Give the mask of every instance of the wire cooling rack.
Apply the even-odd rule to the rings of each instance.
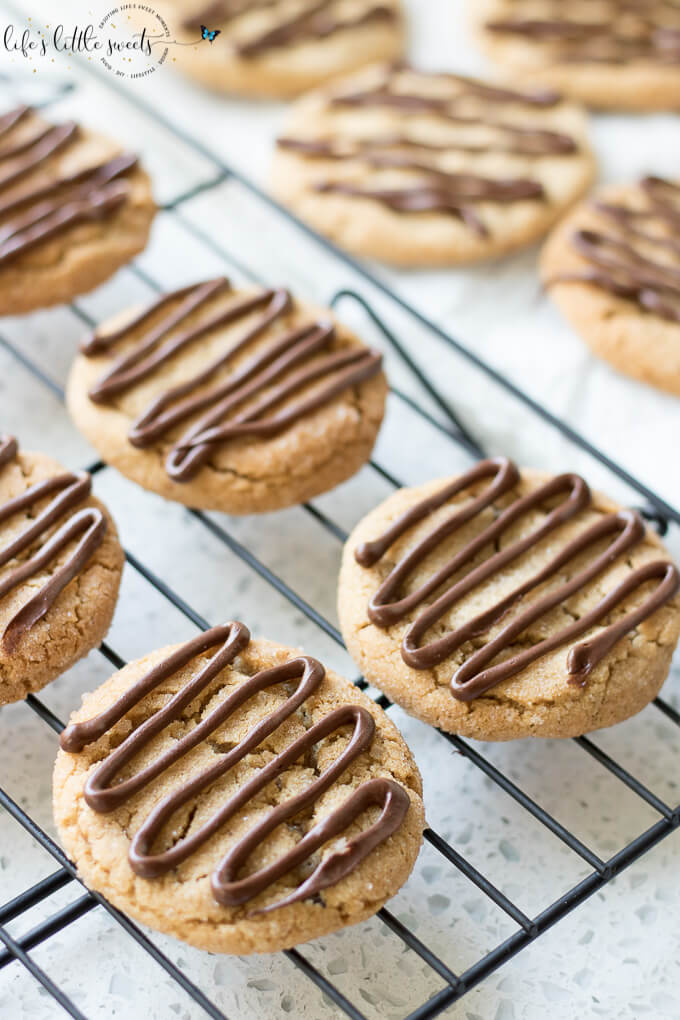
[[[377,918],[403,943],[404,950],[416,954],[432,974],[432,990],[426,1000],[405,1015],[405,1020],[424,1020],[438,1015],[542,935],[680,825],[680,805],[668,804],[586,736],[573,742],[653,811],[656,821],[606,860],[597,854],[467,741],[442,732],[439,736],[548,831],[587,867],[587,874],[536,916],[529,916],[441,834],[427,827],[423,838],[450,868],[455,869],[513,922],[513,933],[458,974],[387,908],[380,910]],[[450,347],[497,387],[527,407],[534,417],[593,458],[640,496],[642,511],[661,534],[680,523],[680,513],[573,429],[413,307],[372,272],[303,225],[246,177],[135,96],[134,105],[141,113],[207,161],[214,168],[207,180],[180,192],[162,206],[165,215],[181,218],[182,225],[230,271],[262,283],[228,248],[181,215],[185,203],[234,179],[272,217],[284,218],[333,259],[342,263],[398,310],[414,320],[442,343],[442,354]],[[15,938],[6,926],[64,887],[79,887],[74,866],[39,824],[0,786],[0,804],[56,864],[56,870],[0,907],[0,969],[15,964],[22,965],[66,1013],[80,1019],[86,1015],[33,958],[32,951],[96,908],[103,910],[172,978],[207,1016],[226,1020],[225,1012],[145,932],[98,894],[86,891],[32,929]],[[369,318],[422,393],[422,401],[403,389],[392,388],[392,396],[454,449],[474,459],[485,455],[484,449],[409,350],[359,289],[340,289],[333,295],[332,306],[354,304]],[[342,646],[342,637],[336,627],[234,535],[225,522],[195,509],[186,512],[331,640]],[[367,1020],[364,1012],[309,960],[309,954],[294,948],[284,954],[348,1018]],[[126,563],[196,627],[204,630],[211,624],[170,585],[128,550]],[[31,359],[19,345],[0,334],[0,346],[55,395],[63,400],[63,391],[37,362]],[[311,503],[303,508],[335,540],[343,542],[347,532],[327,513]],[[38,697],[28,695],[24,705],[57,733],[64,724]],[[149,289],[159,292],[163,286],[146,268],[134,264],[130,269]],[[674,725],[680,725],[680,714],[664,699],[656,698],[653,707]],[[397,488],[403,483],[374,459],[369,465],[387,484]],[[116,670],[125,664],[122,656],[106,642],[99,651]],[[87,327],[95,324],[94,318],[76,302],[70,309]],[[43,106],[76,86],[69,82],[44,101]],[[104,81],[130,104],[134,100],[116,86],[113,78]],[[392,708],[386,696],[371,692],[383,709]],[[101,460],[87,468],[93,475],[107,470]],[[427,402],[436,410],[431,414],[422,403]],[[356,685],[366,689],[365,681],[359,678]]]

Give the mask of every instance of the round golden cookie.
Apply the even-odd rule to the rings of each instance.
[[[618,722],[641,710],[658,692],[665,679],[680,630],[680,576],[656,535],[646,529],[638,516],[589,489],[577,475],[550,476],[500,460],[482,462],[463,476],[397,491],[359,523],[347,541],[340,575],[338,603],[342,632],[350,652],[368,680],[413,715],[444,730],[482,740],[506,740],[528,736],[571,737]],[[429,546],[414,551],[433,534]],[[380,543],[389,528],[396,529]]]
[[[128,665],[85,699],[63,734],[54,772],[54,815],[61,840],[87,886],[104,894],[115,906],[151,927],[213,952],[246,954],[284,949],[365,919],[375,913],[405,882],[418,856],[424,823],[420,776],[410,752],[395,726],[365,694],[309,656],[266,640],[252,640],[242,623],[214,628],[190,642],[160,649]],[[101,727],[73,725],[109,712]],[[116,711],[112,707],[126,694],[129,700]]]
[[[296,101],[278,140],[271,173],[271,191],[309,225],[352,252],[405,266],[452,265],[500,255],[525,246],[541,236],[590,185],[594,167],[583,113],[546,89],[522,92],[499,83],[487,83],[457,75],[425,73],[401,66],[369,68]]]
[[[98,645],[109,629],[117,598],[124,559],[113,521],[105,507],[90,494],[90,476],[85,472],[69,472],[45,454],[20,451],[14,438],[0,435],[0,705],[20,700],[30,693],[40,690]]]
[[[540,269],[544,284],[559,308],[595,353],[626,374],[680,396],[680,245],[677,240],[677,227],[680,217],[680,184],[649,176],[638,183],[605,188],[593,199],[577,207],[556,228],[541,252]]]
[[[67,390],[68,407],[75,422],[106,460],[139,485],[190,506],[241,514],[270,511],[302,502],[330,489],[354,474],[370,456],[383,416],[387,386],[378,353],[367,348],[328,312],[295,300],[283,289],[244,288],[235,291],[223,277],[167,294],[141,313],[128,313],[104,325],[86,340],[72,367]]]
[[[70,300],[95,288],[146,246],[155,209],[149,178],[131,153],[123,152],[118,144],[71,121],[52,125],[30,107],[22,106],[0,116],[0,315],[20,314]]]
[[[573,99],[595,108],[642,111],[680,110],[680,6],[672,0],[656,0],[636,6],[622,0],[485,0],[473,7],[479,39],[489,56],[528,83],[537,82],[556,88]]]
[[[183,45],[171,47],[176,68],[213,90],[255,97],[288,97],[297,95],[329,79],[375,61],[396,59],[404,50],[404,27],[400,0],[237,0],[163,0],[154,6],[166,18],[175,38]]]

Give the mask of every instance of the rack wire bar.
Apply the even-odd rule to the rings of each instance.
[[[48,876],[6,903],[0,910],[0,924],[6,924],[22,913],[28,910],[72,881],[72,876],[62,868]]]
[[[511,936],[466,971],[461,974],[460,983],[466,993],[472,988],[525,948],[610,881],[613,876],[619,874],[651,849],[675,829],[673,824],[663,819],[652,826],[610,859],[607,875],[591,874],[584,879],[537,916],[533,932],[520,931]],[[408,1014],[405,1020],[428,1020],[435,1017],[464,994],[451,988],[445,988],[420,1007]]]
[[[513,957],[680,825],[680,804],[673,809],[586,736],[574,742],[660,816],[658,821],[605,862],[474,748],[456,735],[442,734],[446,741],[580,858],[593,871],[532,919],[438,833],[426,828],[423,839],[519,927],[459,976],[385,907],[377,913],[381,922],[426,964],[446,984],[405,1019],[420,1020],[436,1016]],[[368,268],[313,231],[251,181],[145,101],[133,98],[90,64],[81,63],[83,70],[99,79],[214,167],[214,173],[202,182],[180,192],[165,204],[164,211],[210,250],[249,279],[259,279],[251,269],[183,215],[182,208],[189,201],[231,179],[342,262],[385,297],[579,447],[589,453],[647,501],[646,514],[662,529],[680,522],[680,512],[594,446],[590,442],[402,298]],[[87,892],[15,940],[3,927],[77,878],[75,869],[64,853],[24,810],[0,787],[0,804],[57,863],[58,869],[0,907],[1,968],[18,960],[68,1014],[79,1019],[84,1015],[31,958],[30,951],[99,905],[170,975],[205,1013],[217,1020],[227,1020],[223,1012],[132,921],[96,893]],[[392,395],[473,458],[484,456],[484,450],[454,408],[362,293],[344,287],[331,298],[331,306],[353,300],[366,314],[444,419],[438,418],[407,393],[392,386]],[[344,646],[339,630],[220,523],[201,510],[186,511],[291,605],[340,646]],[[296,948],[284,955],[349,1018],[366,1020],[365,1015]],[[200,630],[210,623],[139,558],[125,551],[129,565]],[[62,401],[63,388],[21,350],[0,335],[0,346]],[[36,695],[27,695],[26,705],[57,734],[64,727],[61,721]],[[347,539],[345,530],[312,503],[303,510],[339,542]],[[372,459],[371,468],[393,488],[403,484],[390,471]],[[680,713],[659,697],[653,704],[673,723],[680,726]],[[131,271],[155,292],[161,285],[142,267],[132,264]],[[105,642],[99,651],[118,670],[126,661]],[[70,308],[88,327],[96,324],[94,318],[75,302]],[[88,468],[93,475],[105,470],[107,466],[99,460]],[[388,711],[392,703],[382,694],[374,700]],[[54,99],[76,87],[71,82]],[[354,683],[366,689],[366,681],[360,678]]]
[[[141,930],[133,921],[114,907],[100,894],[91,891],[87,894],[98,904],[102,906],[118,923],[182,988],[214,1020],[228,1020],[224,1013],[213,1003],[204,994]],[[0,787],[0,804],[28,833],[37,843],[51,855],[72,878],[79,881],[75,867],[69,860],[61,849],[48,835],[4,790]],[[33,964],[22,949],[13,942],[20,953],[16,953],[6,941],[5,946],[33,973]],[[66,997],[60,991],[58,996],[54,996],[62,1006]],[[31,967],[26,964],[24,957],[30,961]],[[82,1016],[78,1012],[70,1015]]]
[[[39,945],[53,935],[69,925],[94,908],[98,903],[87,893],[71,904],[54,914],[16,941],[25,952]],[[0,953],[0,970],[13,960],[15,956],[7,949],[4,953]]]
[[[24,966],[52,997],[74,1020],[88,1020],[84,1015],[63,992],[31,958],[28,954],[12,937],[3,926],[0,926],[0,938],[11,958],[21,962]]]

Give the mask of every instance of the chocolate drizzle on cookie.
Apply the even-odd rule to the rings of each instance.
[[[218,649],[174,696],[129,734],[90,774],[85,789],[85,800],[95,812],[113,812],[210,736],[255,695],[283,683],[289,695],[213,765],[191,777],[154,807],[133,837],[128,854],[134,873],[150,879],[163,875],[188,858],[230,820],[239,815],[256,796],[320,742],[351,726],[351,735],[344,749],[304,791],[271,809],[235,843],[213,872],[211,883],[214,898],[221,904],[233,907],[250,902],[346,830],[369,807],[381,808],[377,820],[356,836],[345,840],[343,848],[331,851],[290,894],[253,912],[259,914],[312,897],[354,871],[366,856],[400,827],[411,803],[405,789],[393,780],[379,777],[362,783],[337,807],[313,826],[291,849],[269,864],[243,877],[238,877],[256,848],[280,825],[311,809],[319,799],[361,754],[370,748],[376,728],[372,715],[363,707],[349,703],[330,712],[260,768],[197,831],[176,841],[168,850],[152,852],[163,826],[182,806],[195,803],[200,794],[236,766],[300,708],[320,686],[326,673],[319,661],[304,655],[254,674],[230,692],[221,704],[175,741],[172,747],[125,780],[116,778],[156,735],[182,718],[183,711],[249,646],[250,633],[242,623],[234,622],[210,630],[187,642],[148,672],[107,709],[91,720],[68,725],[59,740],[63,750],[76,754],[103,735],[163,682],[214,647]]]
[[[143,448],[167,439],[172,445],[165,462],[168,475],[178,483],[192,479],[219,446],[239,437],[270,438],[380,371],[382,358],[378,352],[360,346],[328,351],[336,336],[332,320],[314,320],[281,332],[274,330],[266,346],[259,343],[294,307],[288,291],[263,289],[210,313],[206,307],[214,299],[230,292],[230,281],[222,277],[165,295],[121,329],[103,334],[94,332],[81,347],[88,357],[110,349],[173,304],[168,314],[146,331],[132,349],[115,361],[88,394],[93,401],[106,404],[148,377],[188,345],[255,312],[259,313],[235,344],[192,377],[158,395],[135,421],[127,437],[133,445]],[[200,412],[204,412],[177,438],[168,440],[169,434]],[[253,357],[232,369],[233,359],[255,347]],[[207,313],[191,325],[185,325],[188,318],[204,308]],[[216,377],[226,370],[228,375],[219,382]]]
[[[44,125],[28,136],[6,145],[6,138],[34,113],[28,106],[21,106],[0,117],[0,266],[66,230],[81,223],[102,219],[120,207],[129,197],[129,185],[123,178],[138,164],[135,156],[125,153],[75,173],[51,177],[45,173],[49,161],[79,140],[78,124],[71,121],[57,125]]]
[[[338,5],[337,0],[312,0],[293,13],[284,13],[283,19],[270,28],[233,43],[236,54],[243,59],[256,58],[269,51],[312,41],[324,39],[339,32],[355,29],[374,23],[395,21],[398,15],[396,9],[388,4],[370,2],[353,14],[333,14]],[[188,30],[197,29],[207,22],[226,25],[244,14],[277,7],[280,0],[217,0],[183,21],[183,27]]]
[[[680,65],[680,6],[670,0],[603,0],[594,6],[593,16],[580,20],[568,16],[569,5],[562,0],[553,0],[545,17],[536,16],[534,3],[513,3],[513,14],[507,17],[495,18],[485,23],[485,29],[496,37],[527,40],[545,46],[547,58],[553,63],[584,63],[622,65],[635,61],[659,65]],[[581,5],[584,12],[589,5]]]
[[[680,186],[658,177],[646,177],[639,184],[639,191],[633,204],[597,201],[592,205],[606,223],[608,230],[578,229],[570,237],[571,246],[590,264],[587,270],[556,274],[546,281],[548,286],[556,283],[581,282],[592,284],[615,295],[635,302],[643,309],[671,321],[680,323],[680,242],[677,237],[680,227]]]
[[[7,625],[2,636],[2,647],[7,654],[14,652],[24,636],[49,610],[61,592],[83,569],[103,540],[107,527],[106,518],[97,507],[74,509],[90,495],[92,478],[85,472],[59,474],[41,481],[0,505],[0,525],[19,513],[33,508],[48,497],[53,497],[44,509],[33,512],[27,527],[0,549],[0,569],[30,550],[55,525],[59,525],[31,556],[23,560],[0,579],[0,599],[59,559],[62,551],[74,541],[79,541],[69,556],[54,569],[46,582],[12,618]],[[0,435],[0,478],[7,467],[18,462],[18,444],[12,436]]]
[[[546,89],[522,92],[491,85],[453,73],[421,76],[426,83],[433,81],[444,87],[450,86],[449,94],[433,94],[430,87],[418,92],[412,82],[403,83],[401,75],[415,76],[411,69],[400,65],[389,70],[383,80],[360,91],[331,94],[328,109],[386,110],[397,114],[405,127],[368,137],[353,136],[341,131],[321,137],[281,137],[277,146],[311,160],[343,162],[369,171],[368,180],[344,173],[340,179],[318,179],[311,184],[312,189],[323,194],[340,194],[377,201],[398,212],[445,212],[455,215],[479,236],[487,236],[489,231],[472,205],[478,202],[510,203],[529,200],[546,200],[542,182],[526,177],[497,178],[480,173],[445,170],[440,162],[449,152],[483,156],[496,153],[531,159],[568,156],[579,151],[573,137],[563,132],[517,122],[517,117],[503,113],[505,107],[516,106],[531,110],[551,109],[561,101],[559,95]],[[421,127],[408,128],[408,118],[420,116],[439,123],[440,130],[448,125],[458,130],[447,139],[424,134]],[[414,185],[371,186],[376,174],[398,170],[414,176]]]
[[[465,596],[482,584],[492,583],[495,576],[592,503],[586,482],[576,474],[564,474],[509,502],[500,512],[415,591],[400,595],[408,578],[441,543],[513,490],[520,481],[519,469],[508,459],[499,458],[483,461],[399,517],[382,536],[355,549],[356,562],[368,568],[378,562],[399,538],[460,494],[486,480],[488,484],[428,533],[393,567],[369,603],[368,616],[377,627],[390,628],[447,585],[446,589],[421,610],[404,635],[400,652],[406,664],[417,670],[432,669],[470,640],[484,634],[521,601],[526,607],[480,648],[470,654],[451,680],[451,690],[456,699],[468,702],[515,675],[548,652],[568,644],[605,620],[642,586],[653,581],[655,589],[636,607],[570,650],[567,661],[568,683],[583,685],[588,675],[620,639],[674,596],[680,588],[680,575],[672,562],[654,561],[636,568],[591,609],[554,634],[517,652],[511,649],[528,627],[592,582],[613,563],[643,540],[646,528],[637,513],[627,510],[606,514],[569,541],[540,570],[486,610],[452,630],[424,645],[421,639]],[[609,543],[572,577],[530,602],[524,601],[534,589],[555,579],[579,555],[605,540]],[[533,531],[502,546],[502,538],[508,529],[530,511],[542,509],[557,497],[559,502]],[[469,567],[484,551],[495,546],[497,550],[473,567]],[[450,580],[465,567],[469,571],[456,581]]]

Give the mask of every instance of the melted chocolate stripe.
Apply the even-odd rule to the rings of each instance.
[[[611,225],[613,233],[582,229],[574,231],[570,239],[571,246],[589,263],[587,269],[556,274],[546,281],[547,286],[569,282],[590,283],[618,296],[636,302],[640,307],[665,319],[680,323],[680,262],[671,263],[658,261],[639,250],[639,245],[673,255],[680,255],[680,245],[676,236],[680,223],[680,188],[671,182],[655,177],[646,177],[640,183],[640,189],[647,203],[645,208],[633,208],[621,203],[597,202],[594,207]],[[640,227],[640,223],[650,226],[655,232]]]
[[[493,503],[498,494],[507,491],[511,486],[506,483],[513,475],[500,473],[498,480],[503,483],[489,486],[478,498],[450,517],[422,542],[418,544],[388,577],[369,604],[369,619],[381,626],[387,626],[400,619],[418,605],[491,543],[500,539],[507,529],[528,511],[537,507],[552,497],[566,493],[566,498],[550,513],[536,530],[497,553],[472,571],[426,611],[434,616],[434,608],[449,608],[442,604],[445,598],[451,605],[474,587],[517,558],[588,505],[591,496],[585,483],[578,475],[559,475],[544,485],[511,504],[449,561],[424,585],[407,597],[391,604],[385,601],[391,593],[396,591],[417,565],[448,536]],[[428,667],[445,658],[448,652],[444,651],[428,662]],[[412,646],[412,627],[407,636],[410,650]],[[433,645],[430,655],[436,655]],[[418,628],[419,633],[428,628]]]
[[[394,567],[369,603],[368,616],[378,627],[389,627],[421,604],[529,510],[564,492],[569,493],[535,530],[498,551],[445,590],[433,603],[426,605],[407,630],[402,641],[402,659],[414,669],[431,669],[473,637],[484,633],[528,593],[558,575],[571,560],[598,541],[612,535],[608,547],[575,576],[533,602],[458,669],[451,682],[452,693],[458,700],[469,701],[514,675],[551,650],[563,646],[606,618],[626,597],[649,580],[661,579],[655,591],[621,620],[606,626],[599,635],[573,648],[568,658],[569,682],[580,682],[620,639],[680,590],[680,574],[671,562],[644,564],[613,590],[593,610],[545,640],[484,669],[535,621],[576,593],[645,537],[645,527],[638,515],[630,510],[604,516],[570,541],[541,570],[482,613],[427,645],[420,645],[421,637],[465,595],[498,573],[564,523],[590,505],[590,494],[585,482],[577,475],[561,475],[522,497],[517,498],[417,590],[392,602],[407,578],[441,542],[515,486],[520,476],[512,461],[484,461],[398,518],[380,538],[357,547],[354,558],[367,568],[378,562],[395,541],[456,495],[488,476],[493,481],[476,497],[456,511],[413,547]]]
[[[475,571],[426,609],[406,633],[403,644],[404,657],[408,664],[421,668],[430,668],[443,660],[469,638],[484,632],[527,593],[553,578],[559,570],[591,545],[612,533],[616,536],[602,554],[593,560],[589,566],[555,591],[540,598],[502,630],[499,637],[485,646],[489,661],[496,656],[492,649],[503,650],[531,624],[581,589],[605,569],[620,555],[640,542],[644,535],[644,526],[636,513],[623,512],[606,516],[569,543],[539,572],[514,590],[502,600],[446,637],[422,647],[417,644],[421,637],[449,608],[478,583],[534,545],[537,538],[553,530],[555,526],[540,529],[528,538],[511,546],[491,559],[475,577]],[[511,668],[503,664],[504,677],[509,677],[546,652],[564,643],[564,632],[560,631],[552,638],[520,655]],[[476,677],[470,697],[484,690],[480,678]],[[459,670],[453,682],[459,694],[464,690]]]
[[[317,894],[352,872],[369,853],[401,825],[409,809],[409,797],[403,788],[393,780],[380,778],[367,781],[349,796],[340,810],[332,813],[312,828],[289,854],[283,859],[239,881],[234,877],[258,842],[265,829],[264,823],[250,835],[247,846],[237,845],[228,855],[213,882],[213,892],[220,901],[229,905],[237,905],[246,901],[266,882],[270,882],[292,870],[330,839],[342,833],[367,808],[374,805],[382,807],[381,815],[370,827],[347,843],[343,850],[333,853],[323,860],[309,877],[297,890],[286,897],[253,913],[265,913],[282,906],[291,904]],[[279,820],[285,820],[282,813]]]
[[[339,194],[378,201],[397,212],[442,212],[451,213],[469,226],[479,237],[488,236],[488,230],[475,211],[462,201],[455,198],[444,188],[433,186],[427,186],[398,189],[374,189],[351,185],[339,182],[322,182],[314,186],[320,193]]]
[[[203,22],[207,24],[211,22],[224,24],[246,12],[268,8],[277,4],[280,0],[218,0],[207,5],[198,12],[186,18],[182,23],[182,27],[189,29],[200,29]]]
[[[148,879],[163,875],[186,859],[265,787],[322,740],[348,724],[354,728],[345,750],[301,793],[274,808],[241,838],[217,866],[210,881],[216,901],[231,906],[248,902],[300,864],[329,840],[342,832],[369,806],[382,806],[381,815],[371,826],[346,843],[342,851],[330,853],[290,895],[262,909],[268,911],[313,896],[352,872],[371,851],[396,831],[407,813],[410,801],[407,792],[393,780],[379,779],[365,782],[293,847],[273,864],[239,880],[238,874],[254,849],[279,825],[313,805],[357,757],[370,747],[376,730],[373,718],[365,708],[350,704],[332,711],[261,768],[196,832],[179,840],[168,850],[152,854],[153,845],[166,821],[179,809],[190,802],[254,750],[317,690],[326,673],[321,663],[305,655],[252,675],[174,746],[130,778],[116,783],[116,775],[165,727],[181,718],[182,711],[248,646],[250,635],[244,624],[232,623],[210,630],[181,646],[134,684],[106,710],[90,720],[70,725],[60,736],[61,748],[75,754],[107,732],[148,694],[196,657],[219,645],[219,650],[165,705],[134,730],[88,777],[84,797],[92,809],[101,813],[117,809],[215,731],[256,694],[282,682],[298,681],[297,687],[282,704],[254,726],[239,743],[160,802],[145,819],[131,842],[128,857],[134,872]]]
[[[66,474],[47,479],[33,486],[20,495],[0,505],[0,523],[9,519],[15,514],[32,506],[53,493],[58,494],[11,543],[0,550],[0,568],[31,547],[52,525],[66,517],[65,521],[40,548],[35,554],[15,568],[0,581],[0,599],[50,564],[59,552],[78,537],[79,542],[66,561],[52,575],[39,591],[9,621],[2,638],[3,647],[10,653],[16,649],[21,639],[37,621],[44,617],[60,593],[82,570],[103,540],[107,528],[106,519],[96,507],[88,507],[70,515],[70,511],[89,495],[91,488],[90,476],[82,472],[77,474]],[[0,441],[0,470],[6,465],[14,462],[18,454],[18,445],[13,437],[1,436]]]
[[[337,143],[330,139],[307,139],[291,137],[277,138],[277,147],[312,158],[339,160],[346,159],[359,160],[365,162],[371,157],[379,157],[385,150],[400,149],[417,149],[426,152],[464,152],[474,154],[497,153],[527,156],[551,156],[558,152],[573,152],[576,148],[575,142],[570,137],[551,132],[546,138],[541,131],[527,132],[517,137],[517,143],[464,143],[453,138],[446,142],[434,143],[403,134],[387,135],[381,138],[343,140]]]
[[[301,417],[318,409],[344,391],[372,377],[380,368],[382,357],[378,352],[356,350],[328,355],[325,361],[294,374],[287,382],[276,388],[250,411],[224,426],[208,428],[197,433],[193,430],[178,443],[166,462],[168,473],[176,480],[182,481],[195,471],[197,463],[203,463],[210,455],[212,446],[233,438],[245,436],[271,437],[278,434]],[[339,370],[344,369],[327,385],[292,407],[268,418],[261,417],[264,411],[285,399],[310,382]],[[211,419],[217,417],[215,413],[210,415]]]
[[[32,205],[23,215],[0,227],[0,239],[4,240],[26,231],[41,222],[63,212],[63,208],[69,208],[79,202],[86,201],[136,164],[136,157],[124,155],[67,178],[59,179],[47,186],[35,190],[31,193],[9,202],[4,207],[0,206],[0,212],[7,212],[44,197],[37,205]],[[58,194],[65,205],[60,209],[49,197]]]
[[[29,113],[30,107],[22,104],[16,108],[0,116],[0,138],[7,133],[22,119]]]
[[[214,421],[218,421],[247,398],[295,364],[326,345],[334,331],[331,324],[324,327],[306,326],[288,332],[260,356],[254,358],[240,371],[235,373],[222,384],[197,397],[181,400],[169,412],[163,409],[208,380],[216,371],[230,360],[234,352],[230,351],[189,380],[160,395],[134,423],[129,434],[131,444],[141,447],[146,446],[162,436],[172,427],[198,411],[220,402],[208,418],[203,418],[184,434],[183,440],[190,446],[190,439]]]
[[[332,322],[314,322],[292,329],[275,338],[241,368],[211,389],[196,393],[238,354],[244,351],[292,308],[287,290],[264,290],[186,328],[161,345],[160,341],[192,313],[230,285],[222,278],[165,296],[130,323],[113,333],[90,336],[81,347],[90,356],[111,347],[179,297],[183,303],[153,328],[125,355],[117,360],[89,392],[90,399],[101,403],[128,389],[151,374],[183,347],[213,330],[261,309],[261,314],[232,347],[196,375],[158,395],[132,425],[127,437],[134,446],[145,447],[159,440],[175,426],[203,410],[209,409],[175,441],[165,461],[169,476],[179,482],[190,479],[211,456],[214,446],[239,436],[272,436],[329,402],[337,395],[380,372],[382,358],[377,352],[363,348],[331,352],[290,374],[292,369],[325,349],[335,336]],[[264,417],[264,413],[314,381],[329,376],[328,383],[274,416]],[[248,410],[224,421],[242,403],[284,378]]]
[[[654,592],[639,607],[603,629],[600,634],[572,648],[567,659],[568,683],[582,686],[588,675],[620,639],[660,608],[680,590],[680,575],[672,563],[657,561],[639,568],[584,616],[555,635],[495,666],[475,672],[489,659],[478,652],[491,652],[494,642],[474,653],[456,673],[452,681],[452,691],[459,700],[468,701],[491,688],[509,676],[515,675],[531,663],[548,652],[567,643],[601,622],[630,594],[651,580],[661,580]],[[509,625],[502,633],[508,641],[516,631]],[[508,672],[507,662],[512,662],[513,670]]]
[[[129,186],[123,182],[113,181],[83,198],[68,203],[60,208],[54,204],[45,209],[38,222],[24,228],[13,229],[10,235],[4,234],[5,239],[0,241],[0,263],[6,263],[46,240],[61,233],[63,229],[84,222],[92,222],[103,218],[118,208],[126,201],[129,194]],[[12,229],[10,224],[6,229]]]
[[[46,185],[42,185],[16,196],[4,200],[0,199],[0,211],[2,215],[43,199],[59,195],[65,200],[85,196],[90,189],[105,184],[126,173],[137,165],[137,158],[131,154],[125,153],[105,162],[67,176],[58,178]]]
[[[577,151],[577,145],[569,135],[546,128],[527,128],[500,120],[476,115],[459,112],[456,108],[457,97],[436,97],[426,96],[416,93],[394,92],[385,86],[350,94],[337,94],[330,98],[330,106],[385,107],[395,109],[401,115],[411,115],[426,114],[456,125],[489,127],[518,140],[535,140],[535,144],[542,145],[545,153],[559,154]]]
[[[393,8],[385,4],[373,4],[355,16],[347,18],[335,17],[328,10],[333,7],[333,0],[316,0],[302,10],[263,32],[235,45],[235,50],[242,59],[256,57],[269,50],[297,44],[316,39],[322,39],[338,32],[359,27],[376,20],[396,20],[397,14]],[[234,19],[253,10],[260,10],[276,6],[279,0],[255,0],[251,2],[230,2],[226,0],[217,0],[184,20],[182,24],[186,30],[199,29],[203,23],[213,22],[226,25]]]
[[[39,132],[7,149],[0,149],[0,162],[13,159],[28,150],[38,145],[46,139],[50,139],[59,129],[47,125]]]
[[[173,315],[166,319],[146,338],[144,350],[153,346],[153,342],[159,339],[205,300],[209,294],[231,289],[227,278],[220,277],[199,286],[192,284],[173,292],[162,295],[137,315],[117,329],[100,334],[95,330],[80,343],[80,351],[88,356],[104,352],[126,337],[128,333],[149,321],[160,311],[175,301],[190,297],[191,301],[188,307],[183,304],[180,306],[181,316]]]
[[[116,180],[130,171],[136,164],[136,157],[123,154],[108,161],[67,176],[35,185],[15,195],[11,194],[0,199],[0,216],[17,212],[16,218],[0,225],[0,264],[6,263],[70,227],[99,219],[116,210],[129,197],[128,185]],[[78,139],[79,129],[75,121],[43,127],[34,135],[0,151],[0,165],[8,164],[6,171],[0,174],[0,191],[28,178],[54,155]],[[9,132],[20,119],[32,111],[27,106],[0,117],[0,137]]]
[[[467,98],[474,97],[491,104],[520,103],[543,107],[553,105],[560,100],[553,92],[519,93],[455,75],[429,75],[456,82],[463,90],[454,95],[441,96],[424,95],[416,91],[399,91],[397,75],[404,69],[397,67],[378,85],[351,93],[338,93],[328,98],[329,107],[385,108],[402,116],[411,115],[433,117],[458,127],[487,128],[496,136],[487,141],[421,143],[408,132],[369,138],[280,138],[277,145],[309,159],[349,160],[365,164],[370,170],[395,169],[418,176],[414,184],[388,187],[372,186],[372,174],[367,184],[346,180],[317,180],[311,183],[312,190],[325,194],[340,194],[379,202],[396,212],[405,213],[435,212],[452,214],[462,220],[480,237],[488,236],[488,229],[472,206],[478,202],[508,203],[546,198],[541,181],[521,177],[500,179],[446,170],[440,166],[427,161],[427,153],[465,152],[484,154],[498,151],[533,158],[568,155],[579,150],[575,139],[562,132],[541,128],[527,128],[484,113],[468,113],[464,104]],[[420,150],[420,158],[415,158],[408,150]]]
[[[200,773],[189,783],[164,800],[145,821],[133,840],[130,848],[136,871],[146,877],[157,877],[184,860],[279,775],[301,758],[306,751],[342,726],[352,724],[355,732],[347,748],[323,774],[306,788],[303,793],[285,802],[267,815],[264,825],[256,826],[245,839],[249,845],[254,834],[256,846],[277,826],[313,804],[355,757],[370,746],[376,726],[368,710],[355,706],[348,706],[335,710],[307,731],[261,769],[237,791],[200,830],[163,853],[151,856],[150,850],[163,825],[175,811],[227,772],[253,750],[304,702],[319,685],[324,675],[323,667],[315,660],[304,657],[289,662],[284,666],[263,671],[237,691],[229,700],[232,704],[228,711],[225,703],[220,709],[220,718],[210,729],[226,719],[236,707],[258,691],[279,683],[283,680],[300,679],[297,690],[279,709],[265,718],[214,765]],[[228,905],[235,905],[217,895],[220,880],[213,890],[215,898]]]
[[[468,93],[496,103],[519,103],[535,107],[552,107],[559,104],[562,100],[561,94],[553,89],[542,87],[534,87],[529,91],[525,90],[521,91],[504,87],[489,84],[472,77],[448,72],[435,73],[434,77],[465,85]],[[405,70],[411,69],[406,66]]]
[[[654,4],[617,2],[609,5],[609,16],[602,20],[581,21],[557,15],[544,18],[519,15],[487,21],[484,28],[495,35],[519,36],[551,45],[550,54],[555,61],[608,63],[616,64],[635,59],[666,64],[680,62],[680,9],[675,5],[661,1]],[[620,16],[627,12],[638,17],[627,33],[621,30]],[[675,26],[658,17],[662,11],[677,19]]]
[[[72,121],[50,127],[27,142],[23,142],[10,149],[4,150],[0,155],[0,159],[5,162],[23,154],[23,159],[18,159],[16,165],[6,173],[0,175],[0,188],[3,188],[21,179],[28,173],[40,165],[52,155],[71,143],[76,139],[78,132],[78,125]]]
[[[395,20],[396,14],[393,8],[382,4],[375,4],[354,17],[347,18],[335,17],[327,12],[330,5],[329,0],[320,0],[305,10],[267,31],[244,42],[236,44],[236,50],[239,56],[246,58],[255,57],[270,49],[317,39],[322,39],[339,32],[353,29],[376,20]]]
[[[535,107],[553,107],[562,101],[561,95],[552,89],[542,88],[520,91],[503,87],[490,85],[478,79],[458,74],[433,72],[427,75],[428,79],[436,78],[454,82],[465,86],[465,93],[496,103],[520,104]],[[433,110],[447,105],[451,100],[447,98],[432,97],[403,92],[393,92],[389,90],[390,78],[383,85],[346,95],[333,96],[332,103],[349,103],[353,105],[371,104],[375,99],[385,97],[389,102],[390,96],[407,107],[413,104],[417,106],[423,103],[432,104]],[[394,71],[414,71],[407,65],[394,65]]]
[[[220,279],[192,288],[178,309],[161,322],[156,328],[151,330],[131,352],[114,362],[112,366],[89,391],[90,398],[96,402],[102,402],[128,390],[141,380],[152,374],[154,370],[190,343],[221,325],[225,325],[258,308],[270,296],[268,291],[243,301],[209,318],[198,327],[193,327],[184,331],[156,351],[159,341],[191,314],[229,286],[228,281]],[[117,340],[122,339],[137,325],[139,320],[135,320],[115,334],[108,335],[105,339],[107,347]],[[84,350],[99,350],[96,339],[92,344],[82,346]],[[154,311],[160,305],[156,301]]]

